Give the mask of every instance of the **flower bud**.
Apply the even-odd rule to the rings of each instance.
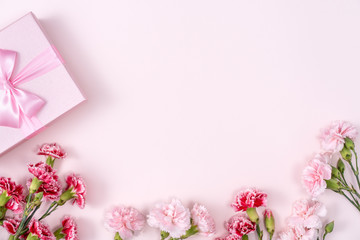
[[[332,166],[331,165],[332,170],[331,174],[333,178],[335,178],[339,179],[340,177],[340,171],[336,168]]]
[[[123,240],[120,235],[119,232],[116,232],[114,239],[115,240]]]
[[[36,194],[34,199],[33,200],[33,204],[36,206],[40,206],[42,202],[41,201],[43,197],[43,192],[40,192]]]
[[[350,162],[352,158],[352,154],[350,150],[351,149],[349,149],[345,147],[340,151],[342,158],[343,156],[343,159]]]
[[[51,156],[48,156],[46,160],[46,164],[52,167],[54,166],[54,161],[55,163],[56,158],[52,158]]]
[[[267,209],[264,212],[264,224],[268,233],[269,233],[271,239],[275,231],[275,222],[273,214],[271,210]]]
[[[0,208],[0,222],[2,226],[2,223],[6,215],[7,209],[7,208],[3,206],[1,207]]]
[[[259,215],[257,213],[256,208],[248,208],[246,211],[247,214],[249,218],[252,222],[259,223]]]
[[[62,227],[61,227],[54,232],[54,237],[55,235],[56,239],[65,239],[66,235],[63,233],[62,232],[64,228]]]
[[[337,169],[343,174],[345,170],[345,166],[342,160],[341,161],[340,157],[337,163]]]
[[[160,235],[161,233],[161,239],[166,239],[170,234],[169,233],[165,231],[161,231]]]
[[[325,234],[331,233],[333,231],[334,227],[334,221],[333,221],[329,223],[325,226]]]
[[[39,188],[42,183],[42,181],[41,181],[36,177],[35,176],[32,180],[31,184],[29,188],[29,193],[32,194],[38,191]]]
[[[5,189],[0,196],[0,207],[4,207],[6,204],[11,198],[11,196],[8,196],[7,192]]]
[[[31,232],[27,237],[26,240],[40,240],[40,239],[37,235],[33,235]]]
[[[60,201],[59,199],[58,203],[60,206],[63,205],[69,200],[74,198],[76,194],[72,191],[72,188],[69,188],[69,189],[62,193],[61,197],[60,195]]]
[[[349,150],[354,150],[355,146],[354,143],[350,138],[346,137],[345,140],[345,144],[344,144],[346,148],[351,149]]]
[[[333,179],[325,180],[327,185],[327,187],[325,188],[332,190],[336,192],[340,192],[339,191],[341,188],[342,187],[341,184],[338,180],[331,178]]]

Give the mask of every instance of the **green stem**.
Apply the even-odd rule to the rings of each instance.
[[[356,203],[349,198],[344,192],[340,191],[339,193],[348,199],[358,210],[360,213],[360,207],[356,205]]]
[[[57,209],[58,205],[59,206],[57,202],[53,202],[49,207],[45,213],[39,218],[39,222],[40,221],[47,217],[48,216]]]
[[[359,175],[359,174],[358,159],[356,151],[354,149],[352,150],[355,156],[356,162],[356,172],[357,174],[355,175]]]
[[[358,201],[353,194],[354,192],[359,199],[360,197],[360,196],[354,188],[353,187],[351,188],[352,190],[353,191],[347,190],[351,196],[354,201],[355,201],[358,206],[360,206],[359,202]],[[349,188],[350,188],[347,182],[343,173],[339,173],[342,175],[340,176],[342,177],[338,178],[343,185]]]
[[[256,230],[259,240],[262,240],[263,234],[263,232],[261,231],[259,223],[256,223]]]
[[[18,238],[20,235],[22,231],[28,215],[29,215],[29,208],[31,200],[33,194],[31,192],[28,196],[27,203],[25,208],[24,215],[16,232],[14,236],[14,239],[18,239]]]
[[[323,236],[323,239],[321,240],[325,240],[325,238],[327,234],[326,231]]]
[[[352,163],[353,162],[349,162],[349,163],[354,174],[356,178],[357,183],[360,190],[360,185],[359,174],[355,169]]]

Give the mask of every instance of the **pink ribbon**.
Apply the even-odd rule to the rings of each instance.
[[[42,125],[36,117],[37,113],[41,110],[45,103],[44,100],[32,93],[19,89],[18,85],[32,80],[47,73],[52,70],[61,65],[61,61],[54,50],[55,49],[49,48],[36,57],[21,70],[16,76],[12,76],[16,61],[17,54],[13,51],[0,49],[0,126],[3,126],[15,128],[21,128],[26,133],[30,133],[42,127]]]

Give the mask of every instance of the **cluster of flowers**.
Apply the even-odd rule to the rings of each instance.
[[[323,226],[321,218],[326,215],[326,210],[325,206],[321,203],[315,200],[297,200],[293,205],[292,214],[287,220],[287,229],[279,234],[279,240],[313,240],[320,239],[319,233]],[[334,222],[326,224],[322,238],[325,239],[325,237],[328,233],[332,232],[334,226]]]
[[[256,209],[260,207],[266,207],[267,201],[267,194],[256,189],[247,189],[236,193],[235,199],[231,205],[236,212],[240,212],[229,219],[225,224],[225,226],[228,232],[227,236],[216,239],[219,240],[247,240],[249,234],[256,231],[258,239],[262,239],[264,235],[263,229],[261,231],[260,219]],[[275,230],[275,221],[272,213],[270,209],[265,209],[263,214],[264,218],[264,224],[267,231],[269,235],[269,239],[271,240],[274,234]]]
[[[147,222],[149,226],[160,229],[161,240],[169,239],[170,240],[174,240],[185,239],[198,233],[204,236],[212,236],[215,232],[215,223],[205,206],[195,203],[191,211],[181,203],[181,201],[177,199],[172,199],[169,203],[165,202],[157,204],[147,215]],[[114,240],[123,240],[131,238],[137,232],[141,231],[146,226],[146,217],[139,211],[131,207],[118,206],[106,213],[105,220],[105,227],[109,230],[115,233]]]
[[[86,190],[84,181],[80,176],[73,174],[66,177],[67,187],[62,191],[58,175],[53,167],[56,159],[62,159],[66,157],[65,151],[59,145],[55,144],[45,144],[39,148],[38,155],[46,156],[46,163],[41,161],[35,164],[28,164],[28,170],[33,176],[27,182],[28,194],[25,198],[24,191],[24,187],[17,184],[9,178],[0,177],[0,225],[6,229],[10,235],[8,240],[16,240],[20,239],[33,240],[57,240],[61,239],[70,240],[78,240],[77,233],[77,227],[74,219],[68,216],[63,219],[60,227],[55,232],[51,232],[48,226],[42,221],[61,206],[70,201],[77,204],[80,208],[84,208]],[[45,213],[36,220],[35,214],[46,201],[51,203]],[[14,212],[9,217],[8,211]]]
[[[357,195],[358,198],[359,195],[355,188],[349,186],[345,177],[345,166],[344,161],[348,163],[357,181],[357,184],[360,189],[359,173],[357,155],[355,149],[354,141],[358,133],[356,128],[347,122],[341,121],[335,121],[324,131],[321,137],[321,152],[314,157],[309,163],[307,167],[304,169],[302,178],[303,184],[306,190],[314,199],[324,192],[326,188],[339,193],[347,197]],[[338,159],[336,167],[331,165],[330,161],[333,157]],[[352,161],[352,152],[354,155],[356,160],[354,165]],[[356,207],[360,211],[359,205],[357,202]],[[346,195],[344,191],[347,191],[349,195]]]
[[[349,186],[345,176],[345,165],[344,161],[348,163],[357,182],[358,188],[360,187],[358,164],[357,155],[355,149],[354,141],[358,133],[356,128],[349,123],[344,121],[335,121],[327,128],[323,132],[321,136],[321,151],[312,158],[308,163],[302,174],[302,182],[304,187],[310,196],[311,200],[300,200],[294,203],[292,214],[287,220],[288,228],[280,234],[280,240],[290,240],[303,239],[308,240],[325,239],[326,235],[333,231],[334,225],[333,221],[325,225],[322,236],[321,231],[323,227],[321,220],[326,214],[325,206],[316,200],[327,188],[343,196],[348,200],[360,211],[360,195],[352,184]],[[333,158],[338,159],[335,167],[330,163]],[[352,161],[353,153],[355,157],[355,167]]]

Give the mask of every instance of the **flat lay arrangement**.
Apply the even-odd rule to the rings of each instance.
[[[150,239],[171,240],[315,240],[358,239],[360,235],[357,227],[360,223],[360,174],[358,157],[360,117],[357,108],[360,73],[356,67],[360,62],[360,34],[355,30],[360,19],[360,5],[355,1],[344,3],[333,1],[223,1],[153,1],[107,0],[103,2],[81,0],[77,2],[20,0],[21,4],[4,3],[0,13],[0,240],[104,240]]]

